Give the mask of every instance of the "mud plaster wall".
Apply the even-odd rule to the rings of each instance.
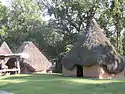
[[[77,76],[77,70],[75,66],[72,70],[67,70],[63,65],[62,67],[62,72],[64,76]]]
[[[90,67],[83,67],[83,76],[86,77],[94,77],[98,78],[99,74],[100,67],[98,65],[94,65]]]

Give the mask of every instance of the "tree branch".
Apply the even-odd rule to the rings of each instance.
[[[73,26],[79,33],[80,31],[80,30],[78,26],[73,22],[71,20],[71,16],[69,15],[66,16],[69,18],[65,18],[67,22],[68,21],[69,22],[71,26]]]

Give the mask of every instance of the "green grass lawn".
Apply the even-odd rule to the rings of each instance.
[[[21,74],[22,75],[18,75],[8,76],[0,77],[0,91],[5,91],[12,92],[14,94],[125,94],[125,80],[102,80],[90,79],[76,78],[68,77],[64,77],[58,74],[53,75],[37,74],[31,74],[27,75]]]

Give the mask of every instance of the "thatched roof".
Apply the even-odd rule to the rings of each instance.
[[[7,53],[4,49],[0,47],[0,54],[7,54]]]
[[[32,69],[32,71],[39,71],[46,70],[51,67],[51,64],[48,60],[40,51],[33,43],[28,41],[29,42],[24,42],[19,48],[17,51],[17,53],[22,53],[23,55],[24,61],[22,61],[26,64],[24,65],[28,65],[30,69],[31,67]]]
[[[9,47],[6,42],[4,42],[1,44],[1,49],[5,52],[3,54],[13,54],[11,50]],[[5,58],[5,61],[4,64],[6,64],[7,62],[11,58],[7,57]],[[1,53],[2,54],[2,53]]]
[[[0,47],[0,55],[3,54],[8,54],[4,49]],[[2,59],[3,61],[4,58],[0,56],[0,65],[2,63],[6,64],[5,63],[7,62],[8,58],[5,59],[5,61],[6,62],[1,62]]]
[[[105,70],[106,71],[110,73],[117,73],[121,72],[124,68],[124,61],[122,57],[118,54],[114,47],[106,37],[102,31],[102,30],[95,20],[93,19],[89,21],[89,24],[88,24],[86,29],[80,37],[80,38],[77,42],[73,47],[69,53],[63,58],[62,63],[67,69],[71,69],[76,65],[89,66],[97,64],[103,67]]]
[[[6,51],[7,54],[12,54],[12,52],[10,48],[9,47],[6,42],[4,42],[1,44],[1,48],[5,51]]]

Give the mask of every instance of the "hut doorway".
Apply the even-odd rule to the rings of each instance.
[[[7,62],[6,64],[9,70],[10,69],[16,69],[17,67],[16,61],[17,62],[16,58],[10,58]],[[15,71],[11,71],[10,74],[15,74]]]
[[[83,66],[79,65],[76,66],[77,70],[77,77],[83,77]]]

